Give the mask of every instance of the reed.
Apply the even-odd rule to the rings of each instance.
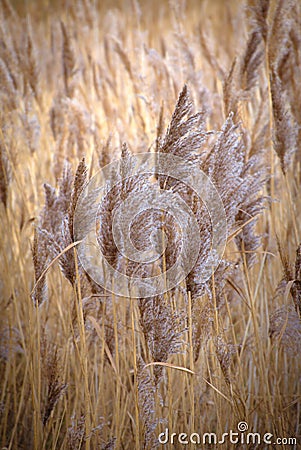
[[[246,420],[251,432],[298,439],[290,448],[299,448],[301,440],[300,364],[301,320],[300,181],[301,121],[301,7],[297,0],[202,1],[96,1],[88,0],[49,2],[3,0],[0,4],[0,311],[0,447],[8,449],[64,450],[71,449],[142,449],[163,448],[157,437],[168,428],[170,433],[224,433]],[[200,232],[200,249],[194,266],[177,287],[149,298],[123,298],[98,285],[84,269],[78,257],[74,229],[76,210],[81,193],[97,171],[118,158],[122,161],[112,189],[108,189],[97,214],[97,242],[110,264],[128,277],[146,277],[163,274],[174,265],[182,251],[182,230],[172,214],[160,208],[146,209],[132,220],[130,238],[139,251],[147,251],[151,243],[161,249],[161,235],[167,250],[154,264],[127,260],[115,243],[112,228],[117,208],[132,195],[145,194],[154,187],[179,196],[190,209]],[[200,277],[211,246],[212,223],[207,206],[190,187],[168,175],[157,173],[124,178],[134,155],[145,152],[181,157],[186,161],[188,172],[198,168],[213,181],[224,206],[229,234],[222,260],[207,282]],[[182,447],[168,442],[166,449]]]

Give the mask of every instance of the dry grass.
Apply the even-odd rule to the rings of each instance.
[[[176,433],[228,432],[244,419],[251,431],[295,438],[301,443],[301,329],[300,172],[301,150],[301,10],[298,0],[229,2],[215,1],[95,2],[91,0],[52,2],[14,2],[3,0],[0,4],[0,288],[1,312],[0,335],[0,447],[10,449],[149,449],[158,446],[158,434],[167,428]],[[201,249],[196,265],[184,282],[167,294],[149,299],[124,299],[107,292],[88,277],[77,259],[73,233],[74,210],[85,181],[111,160],[148,150],[177,155],[187,160],[187,165],[198,165],[214,182],[224,203],[230,233],[222,262],[207,283],[200,282],[200,273],[210,246],[210,219],[205,207],[191,190],[160,174],[156,179],[162,188],[176,190],[194,212],[202,236]],[[120,184],[106,196],[100,215],[99,240],[110,262],[128,274],[143,272],[140,264],[126,264],[111,239],[112,211],[130,192],[148,189],[148,181],[143,178]],[[133,238],[142,250],[152,230],[163,228],[169,241],[164,259],[155,266],[159,273],[175,263],[181,240],[173,218],[155,211],[134,221]],[[155,269],[146,266],[144,274]],[[165,448],[183,448],[169,444]],[[238,448],[256,448],[242,444]]]

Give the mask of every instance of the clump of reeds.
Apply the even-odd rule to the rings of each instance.
[[[301,262],[300,250],[301,8],[297,0],[253,0],[242,2],[166,2],[121,2],[63,1],[38,9],[34,0],[23,3],[3,0],[0,5],[0,308],[0,446],[11,449],[149,449],[158,447],[158,434],[168,426],[170,433],[214,431],[221,434],[235,428],[240,420],[246,420],[251,431],[300,438],[300,368]],[[84,269],[77,255],[74,228],[75,212],[81,193],[95,172],[116,158],[121,160],[118,178],[110,181],[96,218],[97,240],[102,253],[113,268],[131,277],[144,278],[162,273],[175,264],[182,250],[181,228],[173,216],[159,208],[147,209],[133,219],[129,236],[138,250],[148,250],[151,236],[165,236],[166,250],[155,263],[141,264],[121,254],[114,240],[112,226],[116,210],[131,195],[147,192],[154,184],[181,197],[189,207],[199,229],[201,241],[196,264],[180,285],[168,292],[148,298],[122,298],[98,285]],[[124,177],[135,153],[152,151],[184,158],[188,172],[197,167],[212,180],[222,200],[227,220],[227,241],[222,259],[205,282],[201,274],[212,244],[212,222],[204,201],[182,182],[161,173]]]

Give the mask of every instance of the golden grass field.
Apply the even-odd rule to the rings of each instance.
[[[301,226],[300,177],[301,145],[301,6],[298,0],[269,0],[229,1],[210,0],[100,1],[94,0],[24,1],[0,0],[0,8],[0,340],[0,449],[49,449],[210,449],[301,448]],[[210,251],[208,212],[192,193],[166,177],[158,176],[161,188],[177,189],[190,207],[200,229],[201,251],[195,266],[177,288],[151,298],[122,298],[97,285],[85,272],[77,256],[73,227],[75,207],[86,181],[109,162],[141,152],[158,152],[182,157],[205,172],[216,186],[224,205],[229,230],[224,257],[207,282],[201,282],[202,257]],[[132,234],[143,250],[149,243],[149,229],[164,229],[168,238],[167,252],[153,269],[161,273],[177,259],[180,241],[177,224],[157,207],[160,214],[140,215]],[[111,224],[114,207],[134,189],[145,192],[137,179],[127,185],[121,181],[107,197],[100,213],[99,239],[112,264],[131,276],[142,267],[123,264],[112,242]],[[236,443],[225,437],[225,443],[203,440],[204,433],[237,433],[239,421],[248,423],[248,429]],[[247,441],[247,432],[260,433],[260,441]],[[159,443],[158,437],[169,429],[168,444]],[[193,432],[201,436],[199,445],[189,440]],[[265,433],[273,434],[270,446],[262,440]]]

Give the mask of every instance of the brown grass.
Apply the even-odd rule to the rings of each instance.
[[[301,10],[298,0],[258,0],[242,2],[202,1],[114,1],[14,2],[7,0],[0,3],[0,309],[0,447],[8,449],[159,449],[158,435],[167,428],[176,433],[235,432],[239,421],[247,421],[250,431],[298,439],[290,448],[299,448],[301,440],[300,340],[301,336],[300,170],[301,140]],[[149,299],[120,298],[99,286],[87,275],[78,259],[73,231],[75,207],[86,182],[103,166],[122,155],[125,166],[132,154],[150,151],[173,154],[186,159],[188,167],[199,167],[212,179],[223,201],[228,225],[228,239],[223,259],[207,283],[199,280],[211,243],[211,222],[206,207],[191,189],[170,177],[156,174],[155,180],[162,189],[177,192],[195,215],[201,234],[201,249],[195,266],[179,287]],[[146,212],[133,221],[132,238],[140,250],[147,249],[151,232],[161,230],[168,239],[165,255],[154,265],[144,266],[122,258],[112,238],[113,212],[130,193],[147,191],[150,181],[144,177],[124,181],[121,174],[115,188],[107,194],[99,211],[99,243],[108,260],[123,273],[145,276],[163,272],[175,262],[181,249],[180,230],[172,216],[159,210]],[[223,448],[238,448],[228,442]],[[165,448],[183,448],[179,443]]]

